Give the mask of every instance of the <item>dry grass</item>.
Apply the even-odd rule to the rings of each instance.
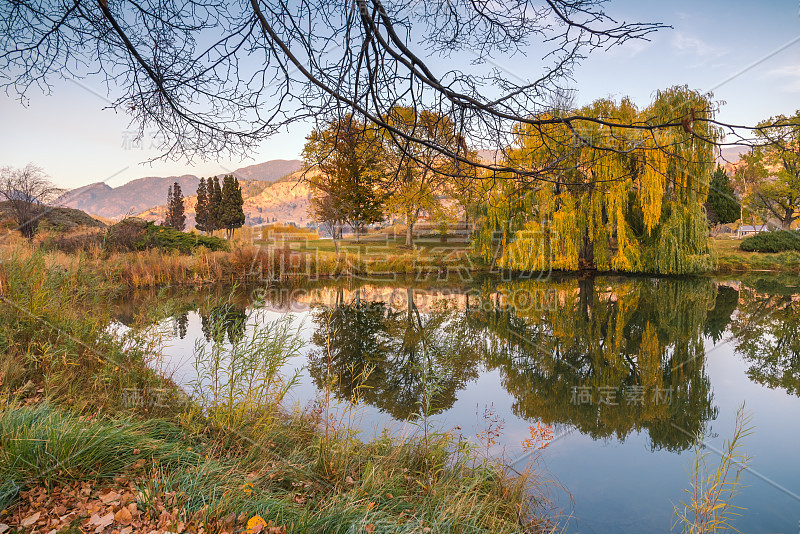
[[[157,411],[147,400],[149,391],[171,385],[147,366],[156,341],[134,334],[123,340],[109,334],[109,300],[122,287],[94,268],[93,259],[21,248],[0,262],[0,277],[4,288],[0,311],[0,345],[10,348],[0,356],[0,471],[2,504],[19,523],[34,513],[38,500],[21,500],[19,495],[45,495],[60,484],[79,486],[103,478],[108,489],[129,493],[138,487],[137,508],[155,518],[166,503],[188,532],[219,531],[229,518],[260,516],[294,532],[501,533],[532,532],[537,518],[525,516],[532,498],[526,478],[472,454],[470,447],[448,433],[429,432],[423,437],[398,440],[385,435],[368,443],[359,440],[353,427],[329,424],[322,408],[286,414],[268,399],[258,398],[258,406],[239,406],[240,398],[216,406],[220,414],[228,410],[243,417],[209,418],[198,400],[168,403]],[[219,361],[243,364],[245,373],[276,373],[276,365],[264,370],[261,349],[274,350],[279,344],[269,342],[238,347],[240,358],[229,358],[222,343]],[[142,254],[130,259],[130,272],[147,281],[170,280],[175,266],[156,270],[155,261],[182,263],[182,257]],[[203,253],[194,260],[221,266],[219,253]],[[251,258],[243,248],[239,258],[229,262],[230,269],[241,269]],[[143,403],[130,404],[122,393],[133,389],[143,396]],[[261,389],[266,394],[285,391],[271,386]],[[32,532],[39,524],[35,521],[20,532]]]

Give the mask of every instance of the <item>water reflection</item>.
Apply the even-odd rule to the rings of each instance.
[[[206,339],[215,331],[224,333],[230,343],[242,336],[247,312],[257,304],[278,311],[291,309],[308,315],[313,329],[305,368],[319,390],[332,383],[335,396],[348,401],[357,394],[362,400],[397,419],[405,419],[423,409],[425,394],[435,392],[427,409],[438,411],[451,409],[466,386],[487,370],[500,373],[503,390],[496,393],[513,397],[512,412],[521,419],[571,427],[595,439],[625,439],[633,432],[645,432],[653,449],[685,450],[706,422],[718,416],[706,370],[706,340],[719,345],[727,332],[750,366],[750,379],[797,394],[800,389],[800,301],[796,289],[781,283],[761,281],[748,285],[718,283],[708,278],[676,279],[601,276],[507,281],[486,278],[473,283],[420,288],[412,282],[321,282],[291,291],[254,291],[243,287],[232,297],[219,288],[197,290],[191,295]],[[172,304],[176,338],[186,337],[188,303]],[[132,306],[120,308],[119,319],[133,324],[136,315]],[[139,301],[166,299],[163,292],[139,297]]]
[[[142,325],[142,316],[175,327],[175,340],[168,350],[181,384],[192,380],[191,360],[194,344],[217,331],[229,342],[242,335],[240,318],[257,312],[266,321],[287,313],[304,324],[305,353],[291,364],[306,367],[294,398],[301,406],[312,401],[326,384],[332,384],[332,393],[345,401],[357,394],[366,403],[364,424],[356,423],[366,436],[392,425],[381,412],[401,421],[424,409],[447,412],[434,422],[446,431],[458,425],[469,438],[482,408],[493,401],[506,424],[502,444],[513,458],[530,426],[540,422],[555,425],[561,439],[546,451],[546,465],[575,497],[575,516],[583,521],[569,531],[620,532],[667,531],[672,504],[681,500],[690,454],[673,454],[690,448],[695,434],[708,422],[712,445],[718,448],[731,431],[732,412],[744,400],[757,416],[757,431],[745,443],[758,472],[795,493],[800,474],[793,445],[800,437],[798,426],[787,423],[800,407],[800,296],[797,278],[764,277],[720,282],[708,278],[588,277],[554,277],[549,281],[481,279],[471,283],[439,281],[320,281],[303,286],[270,289],[207,287],[137,294],[120,305],[119,319],[133,326]],[[738,504],[747,507],[741,530],[749,532],[785,532],[794,520],[795,500],[761,479],[750,478]],[[436,393],[426,407],[426,392]]]
[[[476,327],[492,333],[498,341],[487,353],[487,364],[502,371],[505,389],[515,397],[513,409],[519,417],[569,425],[594,438],[624,438],[634,431],[647,430],[653,448],[681,450],[691,446],[693,437],[706,421],[716,416],[709,380],[704,371],[705,356],[703,333],[708,311],[714,308],[718,290],[711,280],[586,279],[547,284],[547,290],[556,292],[552,305],[522,308],[507,304],[474,317]],[[533,293],[546,289],[523,282],[504,285],[500,291],[509,301],[517,291],[526,289]]]
[[[759,280],[742,289],[738,312],[731,325],[731,332],[735,339],[737,351],[742,354],[750,366],[747,372],[749,379],[772,388],[782,388],[791,394],[800,396],[800,297],[797,287],[775,280]],[[798,279],[793,279],[795,285]]]
[[[456,394],[470,380],[477,378],[481,355],[470,347],[469,338],[456,335],[452,324],[453,312],[445,305],[421,312],[415,303],[413,288],[407,288],[405,310],[390,307],[386,302],[363,299],[360,288],[346,298],[343,288],[335,292],[334,303],[329,306],[320,306],[312,313],[316,330],[312,337],[315,348],[308,355],[308,370],[316,385],[321,388],[330,381],[331,374],[337,377],[334,390],[339,398],[349,401],[357,390],[362,399],[398,419],[405,419],[424,408],[439,411],[450,408],[456,400]],[[423,399],[426,390],[432,392],[430,406],[426,407]]]
[[[685,450],[706,421],[717,416],[709,381],[705,373],[704,331],[717,340],[726,327],[735,306],[736,291],[705,279],[683,280],[572,278],[545,282],[528,280],[497,284],[487,282],[419,311],[412,288],[408,288],[405,309],[365,297],[360,289],[349,291],[339,288],[328,305],[318,305],[313,314],[315,348],[308,356],[308,369],[318,387],[323,387],[331,374],[337,378],[335,392],[341,399],[349,399],[357,389],[365,401],[401,420],[418,410],[424,387],[421,370],[424,362],[432,371],[427,379],[434,384],[436,409],[449,409],[466,383],[476,378],[482,366],[501,371],[505,391],[514,397],[513,412],[521,418],[574,427],[593,438],[624,438],[632,432],[647,430],[653,448]]]

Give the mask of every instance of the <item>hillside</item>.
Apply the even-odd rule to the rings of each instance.
[[[102,182],[95,183],[72,190],[63,195],[57,202],[61,206],[78,209],[107,219],[118,219],[128,215],[136,214],[165,203],[168,187],[177,181],[185,196],[194,196],[200,178],[191,174],[181,176],[159,177],[143,177],[114,188]],[[301,164],[300,160],[274,160],[244,167],[231,172],[241,180],[253,184],[251,194],[255,195],[261,192],[266,185],[300,169]]]
[[[70,208],[56,207],[49,207],[42,216],[40,220],[40,229],[47,229],[58,230],[60,231],[73,229],[79,227],[102,228],[107,226],[105,223],[92,217],[86,213],[80,210]],[[8,202],[0,202],[0,224],[16,226],[11,220],[11,212]]]
[[[152,206],[164,203],[166,199],[168,187],[177,181],[185,194],[194,194],[200,179],[192,174],[178,177],[146,177],[137,179],[117,187],[113,188],[104,183],[97,183],[70,191],[58,199],[57,203],[63,206],[77,209],[103,217],[114,219],[141,212]]]
[[[244,201],[245,224],[250,226],[269,223],[274,220],[285,223],[293,222],[303,227],[308,221],[307,211],[310,197],[310,190],[307,183],[300,180],[302,174],[297,172],[276,183],[254,182],[241,182]],[[143,219],[156,222],[164,220],[166,213],[166,205],[160,205],[144,211],[136,216]],[[184,203],[187,222],[187,228],[195,225],[195,217],[196,195],[185,197]]]

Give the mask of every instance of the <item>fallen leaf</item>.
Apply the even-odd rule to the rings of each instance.
[[[33,525],[38,521],[41,514],[41,512],[36,512],[36,513],[32,515],[27,517],[20,522],[20,526],[26,528]]]
[[[114,519],[114,513],[109,513],[102,517],[95,513],[91,518],[89,524],[91,526],[96,526],[95,532],[99,532],[106,528],[107,526],[111,525]]]
[[[123,525],[129,525],[132,520],[132,515],[128,508],[119,508],[121,509],[115,513],[114,517],[114,521]]]
[[[352,477],[348,475],[345,480],[346,483],[349,484],[354,484],[355,482]]]
[[[105,494],[99,495],[100,500],[103,504],[107,504],[113,501],[119,500],[122,494],[117,493],[112,490]]]
[[[6,524],[2,523],[0,523],[0,534],[2,534],[9,530],[10,527]]]
[[[366,525],[365,530],[370,533],[375,531],[375,525],[371,523]]]
[[[262,517],[257,515],[251,518],[247,521],[247,529],[244,534],[257,534],[261,532],[267,525],[266,521]]]

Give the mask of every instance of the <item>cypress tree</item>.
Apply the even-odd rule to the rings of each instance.
[[[179,231],[185,230],[185,211],[181,189],[179,184],[176,181],[168,190],[168,198],[167,213],[164,225]]]
[[[173,203],[173,188],[171,184],[168,188],[165,218],[162,225],[166,227],[171,227],[171,207]]]
[[[707,216],[712,224],[725,224],[734,222],[740,218],[740,205],[726,172],[722,167],[718,166],[712,175],[706,205]]]
[[[202,232],[206,232],[209,231],[208,223],[209,201],[205,179],[201,178],[197,188],[196,199],[196,208],[195,225],[198,230]]]
[[[207,186],[209,200],[208,205],[208,231],[212,232],[218,229],[222,228],[221,220],[222,200],[222,189],[220,185],[219,178],[215,176],[215,177],[209,179]]]
[[[226,175],[223,180],[221,210],[220,222],[222,227],[226,229],[228,239],[232,238],[234,229],[242,226],[245,221],[245,216],[243,210],[243,198],[240,186],[237,179],[232,175]]]

